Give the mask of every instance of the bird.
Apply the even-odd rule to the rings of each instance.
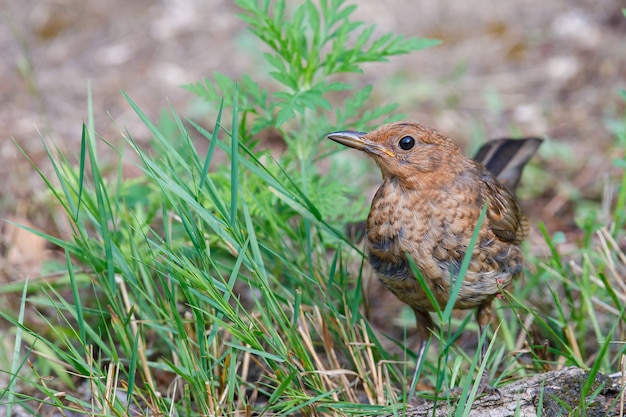
[[[475,309],[480,334],[484,333],[491,320],[493,299],[511,288],[513,282],[523,274],[522,241],[528,233],[528,223],[514,194],[522,169],[543,141],[539,137],[520,140],[502,139],[489,142],[480,149],[474,160],[465,156],[453,141],[436,130],[415,122],[395,122],[382,125],[369,133],[345,130],[329,133],[326,138],[348,147],[364,152],[376,162],[382,174],[382,183],[373,198],[365,229],[366,251],[369,263],[383,285],[414,311],[418,338],[417,358],[411,387],[415,386],[434,324],[430,312],[447,307],[456,278],[463,280],[453,305],[454,309]],[[478,393],[498,391],[490,387],[486,369],[480,377]],[[466,273],[461,277],[456,277],[468,250],[472,251]],[[479,222],[476,244],[471,248],[470,242]],[[483,343],[481,363],[485,358],[487,343]],[[422,285],[426,285],[434,299],[430,299]],[[412,263],[422,279],[416,278]]]

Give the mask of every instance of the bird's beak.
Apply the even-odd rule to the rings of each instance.
[[[326,138],[330,139],[336,142],[349,147],[372,154],[379,155],[385,154],[392,157],[396,155],[393,152],[380,144],[367,139],[366,133],[353,131],[338,131],[326,135]]]

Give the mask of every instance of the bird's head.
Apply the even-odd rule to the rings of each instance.
[[[374,159],[381,170],[384,179],[395,178],[406,184],[415,183],[422,183],[426,180],[432,181],[437,178],[449,177],[457,169],[465,169],[465,159],[460,150],[452,141],[433,129],[428,128],[417,123],[398,122],[383,125],[368,133],[349,131],[340,131],[327,134],[327,138],[344,145],[364,152]]]

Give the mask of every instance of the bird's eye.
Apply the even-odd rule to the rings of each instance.
[[[406,136],[399,140],[399,147],[404,150],[409,150],[413,148],[415,144],[415,139],[410,136]]]

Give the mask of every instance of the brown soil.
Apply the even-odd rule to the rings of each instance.
[[[439,47],[393,59],[388,63],[367,65],[365,75],[350,75],[352,82],[375,85],[375,95],[370,106],[397,101],[408,118],[434,126],[462,142],[519,133],[546,136],[553,140],[541,151],[546,164],[538,200],[546,217],[571,214],[571,199],[574,189],[584,198],[599,199],[614,140],[606,127],[607,120],[623,115],[624,106],[617,96],[617,89],[626,85],[626,20],[621,13],[621,0],[569,2],[565,0],[546,2],[531,0],[504,3],[482,0],[478,2],[447,4],[427,0],[360,1],[357,18],[376,25],[379,33],[391,31],[409,36],[438,37],[445,42]],[[194,97],[178,87],[218,71],[237,77],[243,73],[255,74],[262,83],[269,78],[256,70],[261,62],[257,41],[248,33],[233,2],[192,0],[134,1],[111,0],[106,2],[9,0],[0,5],[3,23],[0,27],[0,95],[3,105],[0,115],[0,152],[3,161],[0,174],[5,180],[0,195],[0,211],[25,215],[44,228],[48,219],[38,217],[37,195],[44,186],[12,141],[19,143],[37,163],[45,157],[41,137],[52,140],[57,146],[74,153],[87,115],[87,86],[91,85],[97,132],[113,143],[121,141],[120,129],[127,128],[137,139],[147,139],[149,134],[119,93],[124,90],[154,119],[170,103],[183,114],[189,114]],[[554,228],[571,226],[571,220],[558,222]]]

